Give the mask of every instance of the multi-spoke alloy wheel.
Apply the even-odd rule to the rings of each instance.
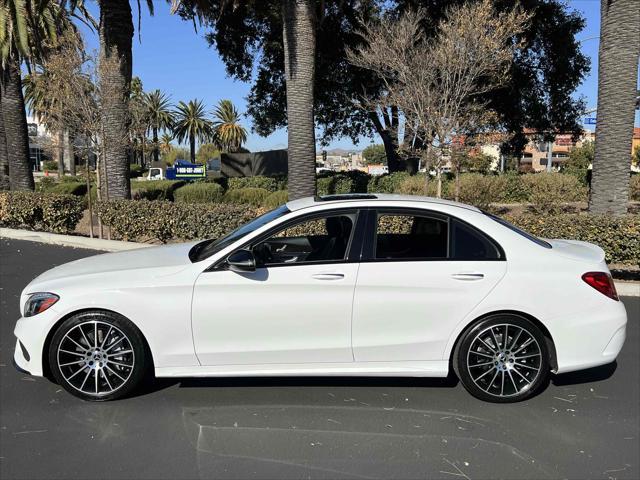
[[[119,397],[131,390],[140,379],[144,369],[144,350],[140,333],[128,320],[106,312],[86,312],[73,317],[64,322],[54,336],[50,351],[50,362],[54,376],[67,390],[84,399],[105,400]]]
[[[488,317],[469,331],[463,339],[457,352],[457,370],[465,387],[473,394],[483,399],[498,402],[518,401],[530,396],[543,384],[548,375],[549,368],[548,353],[545,340],[539,329],[526,319],[516,316]]]

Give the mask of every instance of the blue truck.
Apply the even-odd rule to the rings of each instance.
[[[177,159],[172,167],[167,167],[165,173],[166,180],[194,180],[201,179],[206,177],[206,166],[203,164],[195,164],[181,159]]]

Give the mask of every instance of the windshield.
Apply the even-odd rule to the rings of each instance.
[[[206,240],[195,245],[189,253],[189,257],[192,262],[197,262],[205,259],[220,251],[236,241],[278,218],[290,212],[286,205],[281,206],[262,215],[234,230],[225,236],[214,240]]]
[[[519,228],[507,221],[499,217],[484,211],[483,213],[497,222],[506,227],[526,238],[531,241],[545,248],[551,249],[552,245],[545,241]]]

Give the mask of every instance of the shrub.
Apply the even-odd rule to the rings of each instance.
[[[631,200],[640,201],[640,174],[635,174],[631,176],[630,183],[630,195],[629,195]]]
[[[400,185],[405,179],[409,178],[409,174],[406,172],[393,172],[395,173],[378,176],[374,176],[369,180],[368,191],[372,193],[394,193],[398,191]]]
[[[537,236],[547,238],[562,238],[579,240],[597,244],[605,251],[607,262],[637,265],[640,261],[640,215],[627,215],[618,217],[603,215],[577,214],[562,214],[550,216],[542,216],[533,214],[505,215],[507,220]]]
[[[222,200],[227,203],[243,204],[247,204],[259,207],[270,194],[270,192],[264,188],[246,187],[248,188],[232,189],[227,191]]]
[[[400,182],[395,193],[410,195],[428,196],[435,197],[437,193],[437,180],[432,177],[429,178],[428,187],[428,191],[425,192],[425,174],[419,174],[412,176],[408,176]],[[449,182],[443,181],[442,186],[442,196],[447,196],[449,189]]]
[[[55,161],[44,161],[43,164],[43,170],[48,171],[57,171],[58,169],[58,163]]]
[[[52,177],[42,177],[39,182],[36,182],[35,187],[36,187],[36,191],[41,192],[47,191],[55,185],[56,183],[55,179]]]
[[[175,201],[185,203],[213,203],[220,202],[224,194],[224,190],[222,186],[216,183],[210,182],[194,182],[196,183],[187,184],[173,191],[173,196]]]
[[[271,209],[275,208],[287,202],[288,200],[288,190],[280,190],[272,193],[263,200],[262,206],[266,208]]]
[[[157,239],[165,243],[172,239],[179,239],[186,240],[208,238],[218,238],[252,219],[260,213],[255,209],[249,208],[245,205],[215,204],[200,204],[186,205],[182,203],[173,203],[165,201],[149,201],[114,200],[106,202],[98,202],[97,211],[102,222],[111,227],[113,234],[122,239],[134,241],[152,238]]]
[[[527,202],[529,198],[529,191],[524,182],[522,181],[524,176],[512,171],[510,171],[501,176],[503,182],[500,186],[501,190],[498,202],[503,203],[518,203]]]
[[[562,203],[586,200],[586,189],[575,176],[556,173],[537,173],[539,174],[525,175],[522,179],[529,193],[528,199],[532,204],[533,209],[539,213],[556,213],[562,210]]]
[[[333,173],[335,172],[324,173],[317,177],[317,191],[318,195],[346,194],[347,193],[366,193],[370,176],[363,172],[355,170],[353,171]]]
[[[83,215],[84,205],[83,199],[77,196],[46,193],[20,192],[1,192],[0,197],[0,225],[12,228],[21,228],[58,233],[67,233],[73,231]]]
[[[78,182],[63,182],[55,185],[48,189],[48,193],[66,194],[79,196],[83,196],[86,194],[87,190],[86,184]]]
[[[173,200],[173,192],[186,183],[182,181],[166,180],[155,180],[153,181],[138,181],[132,184],[132,198],[136,199],[159,200]]]
[[[261,188],[269,191],[270,192],[274,192],[280,189],[280,186],[277,178],[262,176],[252,176],[250,177],[229,177],[227,183],[229,190],[234,190],[246,188]]]
[[[136,178],[142,176],[143,170],[143,169],[140,165],[136,164],[131,164],[129,165],[130,171],[130,178]]]
[[[491,203],[496,203],[500,200],[506,181],[503,176],[488,176],[472,173],[460,175],[460,188],[459,201],[470,204],[482,209],[487,209]],[[454,185],[451,185],[451,195],[453,195]]]

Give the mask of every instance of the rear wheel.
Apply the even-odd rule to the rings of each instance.
[[[456,370],[461,381],[467,390],[476,397],[488,401],[502,403],[521,401],[532,396],[545,385],[549,376],[549,354],[545,338],[540,329],[526,318],[511,314],[490,316],[480,321],[463,336],[455,354]]]
[[[86,400],[99,401],[111,400],[122,397],[131,392],[142,381],[147,365],[144,343],[141,333],[131,322],[113,312],[89,311],[77,314],[64,321],[53,336],[49,351],[49,362],[53,376],[59,384],[72,394]]]

